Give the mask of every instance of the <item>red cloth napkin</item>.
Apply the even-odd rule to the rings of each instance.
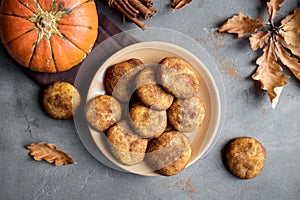
[[[55,81],[66,81],[72,83],[73,85],[78,71],[81,65],[81,63],[69,70],[64,72],[54,73],[42,73],[33,71],[17,64],[29,77],[42,87],[47,85]],[[100,11],[98,11],[99,23],[98,32],[98,36],[97,38],[94,46],[95,46],[110,37],[121,32],[122,32],[115,24]]]

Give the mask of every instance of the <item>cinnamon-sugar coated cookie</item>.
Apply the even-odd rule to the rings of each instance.
[[[122,109],[121,105],[114,97],[107,95],[99,95],[89,100],[86,105],[85,110],[85,115],[88,123],[94,128],[100,131],[105,131],[115,123],[121,119],[122,115]]]
[[[167,126],[167,114],[165,110],[160,111],[149,108],[138,102],[138,103],[133,104],[129,111],[130,119],[129,118],[130,123],[136,132],[143,138],[154,138],[159,136],[163,133]]]
[[[57,81],[58,82],[54,82],[47,87],[44,91],[42,102],[45,111],[52,117],[58,119],[69,119],[73,118],[73,116],[76,110],[80,104],[81,98],[79,93],[77,89],[71,84],[67,82]]]
[[[266,157],[266,150],[260,142],[255,139],[248,137],[238,137],[229,142],[226,148],[225,154],[226,162],[227,166],[231,173],[238,177],[242,179],[250,179],[255,177],[262,171]]]
[[[168,111],[168,118],[169,122],[176,130],[184,132],[191,132],[199,127],[202,123],[205,117],[205,109],[204,105],[201,100],[197,97],[191,97],[193,98],[185,99],[176,99],[173,103]]]
[[[171,176],[179,173],[185,168],[189,161],[192,153],[191,145],[188,137],[184,134],[177,131],[166,131],[159,137],[155,139],[151,140],[147,150],[147,156],[146,156],[148,164],[152,167],[152,169],[163,175],[167,176]]]
[[[139,163],[143,161],[144,159],[145,154],[148,142],[148,140],[147,139],[143,139],[137,136],[131,129],[125,120],[121,120],[123,121],[118,122],[110,128],[107,132],[107,137],[110,148],[112,153],[115,157],[118,160],[122,163],[126,165],[134,165]]]
[[[136,78],[136,88],[137,88],[136,92],[139,99],[142,103],[151,108],[157,110],[167,110],[171,105],[173,101],[173,96],[167,92],[162,88],[157,83],[155,76],[157,72],[157,67],[153,67],[149,66],[140,72],[139,73]]]
[[[182,99],[183,98],[189,98],[193,96],[198,92],[200,85],[198,78],[193,70],[192,66],[186,61],[184,59],[177,57],[165,57],[160,63],[161,65],[159,75],[159,80],[161,84],[165,89],[166,90],[176,98]]]
[[[131,96],[135,90],[134,80],[137,73],[144,68],[144,64],[141,60],[134,58],[133,58],[117,63],[113,65],[109,66],[105,73],[104,78],[104,82],[105,88],[109,95],[111,95],[115,98],[122,102],[127,102],[129,101]]]

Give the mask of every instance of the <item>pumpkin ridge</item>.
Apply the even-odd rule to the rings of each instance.
[[[33,54],[30,60],[29,65],[28,67],[33,70],[36,71],[44,72],[53,73],[57,72],[58,70],[56,66],[55,62],[53,58],[52,46],[50,44],[50,40],[49,40],[46,38],[45,38],[41,40],[40,43],[36,44]],[[49,47],[50,55],[50,57],[44,57],[44,53],[42,57],[45,58],[46,58],[46,64],[42,65],[34,65],[33,61],[34,62],[38,62],[35,60],[37,55],[38,58],[40,54],[39,53],[38,49],[39,45],[40,45],[41,41],[45,41],[45,40],[49,41],[43,44],[48,44],[50,45],[45,45]],[[53,65],[49,64],[52,62],[53,62]],[[54,69],[54,71],[52,70],[49,69]],[[45,46],[44,48],[46,48]],[[47,54],[46,52],[45,54]]]
[[[0,13],[1,15],[8,16],[19,17],[17,18],[27,19],[28,21],[28,15],[27,17],[23,16],[21,16],[13,14],[4,13]]]
[[[33,54],[33,51],[35,47],[34,45],[37,39],[38,35],[38,30],[34,29],[33,28],[32,33],[28,32],[12,40],[7,44],[5,45],[8,47],[7,49],[10,55],[15,59],[22,65],[27,68],[28,68],[29,62]],[[11,54],[11,51],[15,50],[16,49],[17,49],[16,54]],[[25,44],[23,45],[19,45],[21,41]]]
[[[57,65],[58,67],[59,65],[58,72],[64,71],[71,68],[70,67],[71,65],[75,66],[75,63],[78,64],[86,57],[86,53],[80,49],[78,48],[72,43],[68,40],[61,37],[57,35],[53,35],[50,40],[51,40],[51,45],[53,49],[53,59],[57,62],[55,62]],[[75,54],[72,54],[70,58],[66,60],[65,57],[70,55],[69,53],[70,51],[74,53]],[[68,52],[65,51],[65,49],[68,49]],[[63,46],[59,45],[61,44],[65,44]]]
[[[35,13],[35,11],[29,8],[27,4],[22,2],[19,0],[18,1],[19,3],[23,5],[29,10],[33,13]]]
[[[75,5],[69,8],[73,10],[74,9],[82,5],[91,1],[95,1],[93,0],[87,0],[77,5]]]
[[[8,45],[15,40],[21,37],[26,34],[35,30],[38,30],[35,28],[31,28],[31,29],[18,36],[6,43]]]
[[[77,48],[83,52],[87,55],[89,53],[87,52],[81,48],[69,39],[63,34],[61,32],[61,34],[63,37],[62,38],[68,41]]]
[[[30,67],[33,59],[36,52],[36,50],[38,45],[37,41],[38,42],[37,40],[34,44],[34,49],[29,61],[28,68],[33,69]]]
[[[51,44],[50,46],[51,50],[51,54],[54,64],[56,72],[59,72],[59,70],[56,63],[56,58],[55,60],[54,54],[52,49],[52,45]],[[49,39],[50,45],[51,43],[51,42]]]
[[[94,29],[92,26],[78,25],[64,23],[59,23],[58,21],[58,25],[68,26],[79,27],[86,28],[90,30],[96,30],[98,29]]]
[[[41,40],[40,38],[39,40],[40,36],[40,32],[37,28],[33,28],[33,30],[36,29],[38,30],[38,36],[37,40],[34,44],[34,49],[30,59],[28,67],[32,66],[31,65],[31,63],[33,59],[36,52],[37,47],[39,44]]]
[[[2,8],[0,13],[3,14],[5,14],[13,16],[22,17],[26,17],[34,15],[35,12],[34,12],[26,7],[23,3],[20,2],[20,0],[8,0],[3,2],[1,6]],[[2,1],[0,1],[0,5],[1,3]]]

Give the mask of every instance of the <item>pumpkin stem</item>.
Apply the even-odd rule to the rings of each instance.
[[[50,11],[43,10],[40,4],[35,0],[36,5],[38,9],[34,16],[28,18],[28,20],[34,23],[35,24],[35,28],[39,31],[39,34],[37,43],[39,43],[41,39],[45,38],[50,39],[50,38],[52,34],[56,34],[62,37],[62,34],[59,32],[57,22],[59,20],[63,17],[63,11],[58,10],[54,10],[57,8],[57,0],[54,0],[51,6]]]

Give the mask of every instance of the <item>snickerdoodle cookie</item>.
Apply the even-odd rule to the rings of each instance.
[[[192,68],[192,67],[188,62],[181,58],[177,57],[167,57],[160,61],[161,65],[159,75],[159,79],[161,84],[165,89],[166,90],[175,97],[178,98],[189,98],[193,96],[198,92],[200,85],[199,81],[195,73]]]
[[[85,115],[88,123],[94,128],[100,131],[105,131],[115,123],[121,119],[122,113],[122,109],[121,105],[114,97],[107,95],[100,95],[93,98],[87,102],[85,109]]]
[[[167,110],[171,105],[173,101],[173,96],[160,87],[156,80],[155,75],[156,77],[157,71],[157,67],[153,66],[149,66],[140,72],[139,73],[136,78],[136,86],[137,90],[136,93],[140,101],[147,106],[153,108],[151,109],[160,110]]]
[[[191,156],[192,150],[190,142],[187,136],[177,131],[166,131],[161,136],[150,141],[148,146],[146,159],[148,163],[152,168],[152,169],[156,171],[160,174],[167,176],[171,176],[179,173],[185,168],[189,161]]]
[[[201,100],[197,97],[193,97],[188,99],[175,99],[173,103],[168,111],[168,119],[170,124],[177,130],[183,132],[191,132],[196,129],[198,128],[198,127],[203,121],[205,117],[205,109],[204,105]]]
[[[54,82],[47,87],[44,91],[44,93],[42,99],[42,103],[45,111],[52,117],[58,119],[69,119],[73,118],[73,116],[77,108],[80,104],[81,99],[78,90],[71,84],[67,82],[59,81],[55,82]]]
[[[136,132],[143,138],[154,138],[159,136],[163,133],[167,126],[167,114],[165,110],[160,111],[149,108],[138,102],[138,103],[133,104],[129,111],[130,119],[129,118],[130,123],[135,131]]]
[[[239,137],[232,140],[227,144],[225,152],[226,164],[231,173],[238,177],[242,179],[250,179],[255,177],[262,171],[266,157],[266,150],[260,142],[255,139],[248,137]]]
[[[134,80],[137,73],[144,68],[144,64],[141,60],[134,58],[133,58],[117,63],[113,65],[109,66],[105,73],[104,78],[104,82],[105,88],[109,95],[111,95],[116,98],[120,101],[123,102],[128,102],[130,99],[135,90]]]
[[[121,120],[123,121],[118,122],[110,128],[108,129],[107,134],[108,143],[112,153],[115,157],[118,160],[122,163],[126,165],[134,165],[139,163],[143,161],[144,159],[148,141],[147,139],[143,139],[137,136],[131,129],[125,120]]]

